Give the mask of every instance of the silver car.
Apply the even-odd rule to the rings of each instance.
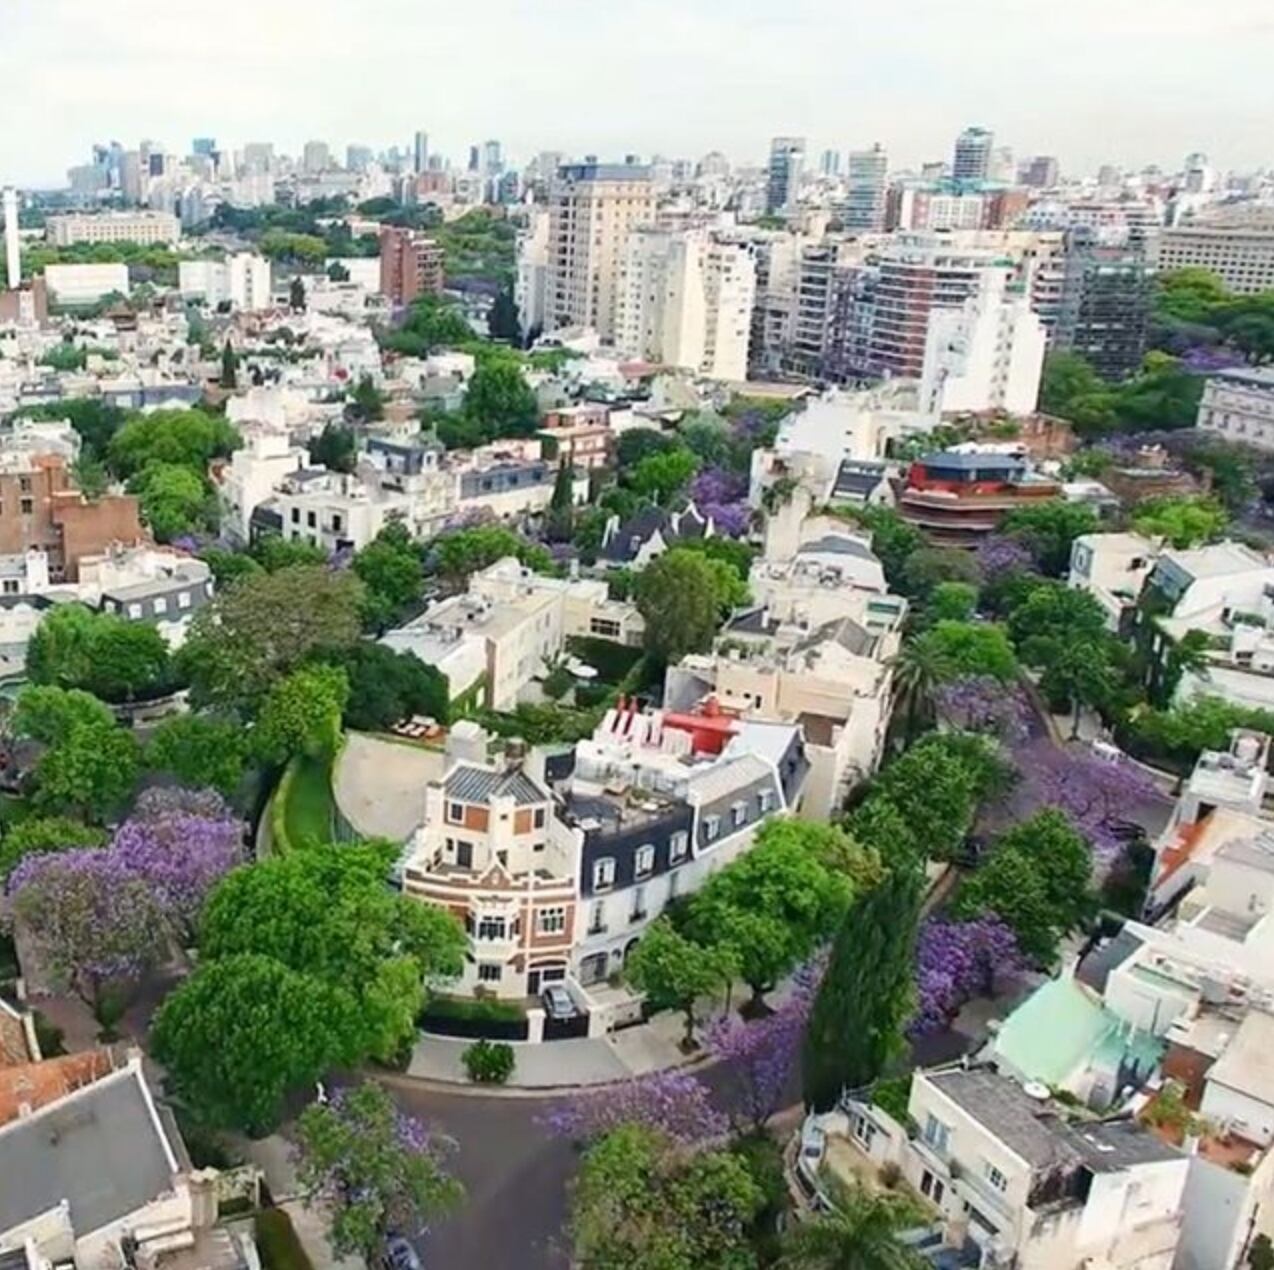
[[[569,1019],[578,1016],[578,1011],[575,1002],[567,990],[559,984],[553,984],[544,988],[541,994],[541,999],[548,1017],[555,1019]]]

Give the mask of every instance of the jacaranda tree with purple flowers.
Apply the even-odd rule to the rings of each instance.
[[[424,1232],[430,1221],[451,1211],[461,1200],[464,1188],[446,1171],[444,1146],[420,1121],[401,1113],[383,1087],[371,1081],[337,1091],[327,1103],[316,1103],[307,1108],[298,1121],[298,1174],[309,1205],[320,1201],[329,1215],[329,1239],[339,1256],[359,1255],[370,1265],[379,1265],[387,1237],[393,1233],[412,1238]]]
[[[935,704],[939,718],[956,729],[989,734],[1008,745],[1026,739],[1032,711],[1023,690],[1015,684],[1007,684],[991,675],[973,675],[960,677],[939,686],[935,693]]]
[[[947,1026],[966,1002],[976,996],[990,994],[996,974],[1011,974],[1024,965],[1014,931],[995,914],[986,914],[967,921],[952,921],[937,917],[929,917],[921,925],[917,941],[916,965],[917,985],[917,1012],[908,1028],[913,1037],[938,1031]]]
[[[712,1106],[708,1088],[692,1074],[683,1071],[667,1070],[609,1085],[555,1105],[540,1121],[551,1133],[582,1143],[592,1141],[624,1125],[635,1124],[657,1130],[679,1143],[692,1144],[723,1137],[729,1132],[729,1120]]]
[[[103,991],[115,981],[135,979],[162,957],[169,939],[165,911],[150,882],[111,848],[85,848],[26,857],[10,876],[8,890],[12,903],[11,919],[31,941],[41,965],[54,981],[79,997],[96,1015],[101,1008]]]

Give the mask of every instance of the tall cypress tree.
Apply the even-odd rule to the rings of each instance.
[[[843,1089],[862,1087],[877,1077],[905,1044],[904,1026],[911,1013],[914,996],[915,943],[922,889],[922,872],[901,859],[877,886],[860,896],[850,908],[835,939],[828,967],[814,1004],[806,1034],[803,1058],[803,1093],[806,1106],[821,1112],[834,1107]]]
[[[549,540],[555,542],[568,542],[572,535],[574,518],[573,495],[574,471],[564,455],[560,461],[553,491],[546,519],[546,530]]]

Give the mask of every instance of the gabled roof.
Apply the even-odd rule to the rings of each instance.
[[[548,801],[548,794],[537,786],[522,770],[499,771],[461,764],[446,777],[444,788],[447,797],[456,801],[478,804],[487,802],[496,797],[512,797],[517,805],[532,805]]]

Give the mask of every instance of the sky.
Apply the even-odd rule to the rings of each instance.
[[[0,0],[0,184],[63,185],[67,167],[87,161],[94,141],[155,139],[172,153],[187,154],[193,136],[210,135],[231,149],[258,139],[295,154],[307,138],[326,139],[342,157],[345,144],[406,145],[417,128],[430,133],[431,147],[462,163],[471,143],[498,137],[515,163],[546,149],[616,158],[627,152],[693,158],[718,148],[735,162],[760,162],[773,134],[805,135],[811,155],[883,142],[896,168],[949,156],[954,135],[966,124],[982,124],[1019,155],[1056,154],[1067,172],[1087,173],[1106,161],[1135,169],[1153,162],[1173,170],[1187,152],[1202,150],[1222,169],[1274,165],[1274,0],[859,0],[480,0],[216,0]]]

